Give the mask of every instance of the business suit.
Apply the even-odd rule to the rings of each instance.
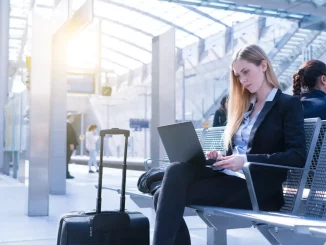
[[[322,121],[323,120],[326,120],[326,93],[320,90],[316,89],[315,89],[311,91],[302,95],[301,100],[302,103],[304,108],[304,117],[307,118],[311,118],[320,117]]]
[[[189,232],[182,216],[185,206],[193,204],[226,207],[231,208],[252,209],[251,204],[245,180],[237,177],[224,174],[205,167],[200,163],[173,163],[168,168],[164,177],[161,189],[154,194],[154,206],[157,212],[153,245],[190,244]],[[267,100],[251,131],[246,155],[249,161],[300,167],[304,165],[306,154],[304,132],[304,122],[302,106],[298,98],[287,95],[278,90],[272,102]],[[286,178],[286,172],[265,167],[256,167],[251,171],[259,205],[262,210],[279,210],[283,204],[282,183]],[[231,147],[226,154],[232,155]]]
[[[73,151],[70,149],[70,145],[74,145],[74,148],[75,150],[78,145],[77,137],[74,129],[72,123],[71,123],[67,121],[67,140],[66,157],[66,165],[67,163],[66,171],[66,175],[69,176],[70,176],[69,169],[69,165],[68,165],[70,161]]]

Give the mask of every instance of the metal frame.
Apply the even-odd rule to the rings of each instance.
[[[123,52],[117,50],[113,48],[106,46],[102,46],[102,49],[106,49],[118,54],[119,54],[125,57],[141,63],[144,65],[145,63],[142,61],[138,59]]]
[[[313,136],[307,158],[305,164],[305,168],[300,168],[287,166],[283,166],[271,164],[262,163],[246,162],[243,168],[243,171],[246,177],[246,181],[249,193],[253,208],[253,211],[259,211],[259,207],[251,175],[250,168],[253,165],[269,167],[277,168],[281,168],[291,170],[299,170],[303,172],[295,201],[295,203],[292,214],[297,214],[300,206],[300,202],[302,198],[303,192],[310,169],[310,167],[315,150],[316,145],[321,126],[321,122],[320,118],[313,118],[311,119],[305,119],[305,123],[315,123],[315,128]]]
[[[101,35],[109,37],[125,43],[135,47],[141,50],[146,52],[150,53],[152,52],[148,49],[142,47],[138,45],[133,43],[126,40],[113,35],[108,34],[103,32],[101,32]]]
[[[191,1],[183,0],[159,0],[161,1],[172,2],[178,4],[187,5],[191,5],[199,7],[208,7],[217,9],[234,11],[251,14],[257,14],[274,17],[278,17],[297,20],[306,19],[314,15],[319,16],[324,16],[325,11],[319,10],[316,7],[310,8],[305,7],[307,6],[298,6],[298,4],[294,2],[280,1],[269,1],[271,2],[252,0],[221,1],[219,0],[210,1],[204,0]],[[306,13],[301,15],[300,12]],[[296,7],[296,11],[292,10]]]
[[[180,5],[183,7],[191,11],[209,19],[226,27],[226,28],[230,27],[230,26],[217,19],[206,13],[199,10],[199,9],[189,6],[185,5]]]
[[[142,29],[137,28],[133,26],[122,23],[118,21],[113,20],[102,16],[98,16],[98,14],[96,17],[101,20],[103,21],[107,21],[124,27],[140,33],[146,36],[153,38],[154,36],[154,35],[150,33],[145,31]]]
[[[129,70],[131,69],[117,62],[105,57],[100,58],[103,60],[105,60],[112,63],[117,65],[128,70]]]
[[[325,5],[317,6],[313,1],[303,3],[299,3],[294,1],[265,1],[249,0],[223,1],[216,0],[212,1],[204,0],[191,1],[183,0],[160,0],[162,1],[173,2],[181,5],[190,6],[203,6],[217,9],[233,11],[272,17],[284,18],[293,20],[297,20],[301,28],[316,30],[321,30],[326,28],[326,20],[325,15],[326,9]]]
[[[145,11],[120,3],[110,0],[97,0],[100,1],[110,4],[123,8],[127,9],[134,12],[138,13],[151,18],[158,21],[168,25],[178,30],[182,31],[199,39],[199,40],[202,39],[201,37],[190,31],[186,29],[185,28],[175,24],[160,17],[149,13]]]

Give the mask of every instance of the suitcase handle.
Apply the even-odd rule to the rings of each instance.
[[[100,213],[101,212],[101,208],[102,196],[101,198],[102,190],[103,166],[103,158],[104,140],[104,136],[108,134],[113,135],[124,135],[125,137],[124,159],[123,165],[121,194],[120,199],[120,212],[124,212],[125,210],[125,197],[126,181],[126,177],[127,164],[126,162],[127,158],[128,140],[129,135],[130,137],[130,132],[131,131],[122,129],[116,128],[111,128],[113,129],[102,130],[100,131],[101,141],[100,155],[99,174],[98,189],[97,198],[96,209],[96,213]]]
[[[103,137],[108,134],[111,135],[124,135],[125,137],[129,137],[130,135],[130,131],[128,130],[121,129],[117,128],[113,128],[111,129],[101,130],[100,132],[100,136]]]

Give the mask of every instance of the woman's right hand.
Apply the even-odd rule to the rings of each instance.
[[[214,150],[210,151],[207,151],[206,154],[206,158],[209,159],[213,159],[215,160],[221,157],[220,155],[220,151]]]

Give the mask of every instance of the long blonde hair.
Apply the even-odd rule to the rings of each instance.
[[[232,146],[232,139],[242,122],[244,113],[249,110],[250,103],[253,96],[248,90],[243,87],[238,78],[234,73],[233,69],[233,65],[235,61],[240,60],[244,60],[259,66],[264,59],[267,63],[267,69],[265,75],[266,81],[273,87],[280,88],[280,85],[273,69],[270,61],[263,49],[257,45],[251,44],[239,50],[235,55],[231,64],[230,89],[229,94],[228,105],[227,114],[228,112],[227,123],[224,135],[224,146],[226,149],[230,146]]]

